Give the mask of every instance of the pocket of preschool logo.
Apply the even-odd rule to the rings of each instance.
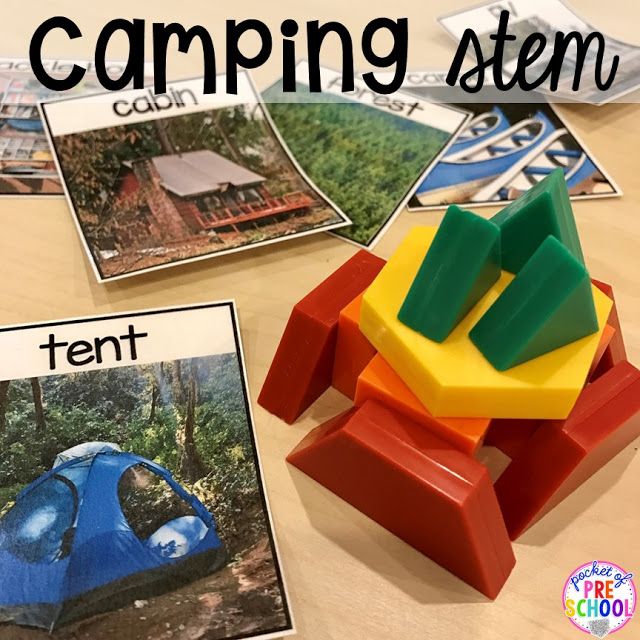
[[[575,569],[570,575],[565,583],[563,591],[563,605],[565,614],[578,629],[597,637],[601,638],[622,628],[630,621],[634,613],[637,595],[632,573],[626,571],[617,565],[606,561],[594,560]]]

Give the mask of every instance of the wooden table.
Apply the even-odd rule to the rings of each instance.
[[[348,405],[337,392],[328,392],[296,425],[289,427],[254,405],[256,428],[283,561],[300,638],[307,640],[463,638],[577,638],[577,632],[563,616],[560,593],[567,575],[578,565],[596,558],[611,560],[634,572],[640,572],[639,526],[640,459],[631,445],[514,545],[518,563],[500,597],[493,603],[283,462],[286,454],[311,427]],[[107,284],[97,285],[85,258],[64,199],[23,199],[0,199],[0,323],[17,323],[230,298],[235,298],[239,309],[251,392],[255,401],[292,304],[355,252],[352,246],[324,234]],[[575,203],[575,212],[591,275],[614,284],[630,359],[640,364],[640,183],[638,157],[640,146],[640,106],[633,104],[617,104],[603,107],[567,106],[559,109],[625,191],[624,198]],[[453,57],[453,44],[433,19],[466,4],[465,0],[399,0],[267,2],[240,0],[231,7],[205,1],[178,2],[163,1],[136,3],[135,16],[207,26],[222,44],[223,19],[257,17],[270,24],[275,33],[282,18],[341,20],[357,34],[374,16],[410,17],[410,69],[446,68]],[[61,0],[33,3],[3,0],[2,54],[26,56],[28,40],[38,24],[54,14],[68,15],[78,22],[86,38],[73,42],[52,36],[45,55],[81,58],[91,54],[99,28],[111,18],[131,15],[132,2],[93,3]],[[638,5],[620,0],[575,0],[575,6],[589,21],[620,38],[637,41]],[[411,214],[404,212],[376,248],[375,253],[387,258],[412,224],[437,224],[442,212]],[[196,75],[202,62],[195,51],[187,57],[176,53],[169,68],[175,74]],[[279,75],[276,49],[273,62],[255,75],[262,86]],[[633,621],[619,635],[620,640],[640,635],[640,621]],[[340,53],[327,47],[325,63],[337,65]],[[127,55],[122,42],[110,53],[115,60]],[[356,53],[356,64],[363,64],[362,56]]]

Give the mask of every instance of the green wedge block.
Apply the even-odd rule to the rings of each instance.
[[[500,276],[500,231],[496,225],[481,217],[452,205],[448,209],[398,314],[398,320],[435,342],[443,342],[459,322],[497,280]]]
[[[470,339],[496,369],[503,371],[596,332],[598,325],[589,275],[585,268],[560,241],[553,236],[548,236],[531,258],[468,334]]]
[[[566,184],[562,169],[558,168],[497,214],[490,219],[501,229],[502,269],[517,274],[549,234],[561,241],[578,261],[585,263]]]

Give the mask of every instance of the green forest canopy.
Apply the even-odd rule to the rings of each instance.
[[[177,479],[198,496],[217,519],[221,534],[232,552],[245,548],[263,534],[265,525],[251,433],[246,410],[242,376],[237,357],[234,353],[188,360],[94,371],[0,383],[0,510],[13,500],[20,490],[51,467],[58,452],[84,442],[103,441],[116,443],[123,449],[155,461],[169,469]]]
[[[330,94],[310,94],[307,86],[298,84],[296,94],[284,94],[278,82],[263,93],[263,97],[282,136],[303,169],[314,183],[353,221],[353,225],[336,231],[340,235],[367,245],[384,224],[425,169],[442,149],[450,135],[445,132],[343,97]]]

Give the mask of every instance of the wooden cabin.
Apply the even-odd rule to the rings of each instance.
[[[141,235],[140,222],[144,219],[149,228],[146,235],[157,241],[179,241],[204,232],[219,231],[238,231],[249,223],[305,210],[320,203],[307,193],[298,191],[279,196],[272,196],[266,186],[266,178],[209,150],[202,150],[179,154],[165,155],[124,163],[116,190],[115,204],[137,200],[136,235]],[[134,237],[127,237],[121,245],[138,245]]]

